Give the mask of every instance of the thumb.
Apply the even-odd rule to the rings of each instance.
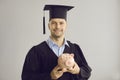
[[[68,69],[64,68],[63,67],[62,72],[67,72],[67,70]]]

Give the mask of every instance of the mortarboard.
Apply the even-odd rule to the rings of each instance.
[[[73,6],[59,5],[45,5],[43,10],[46,11],[44,10],[49,10],[49,20],[53,18],[61,18],[66,20],[67,16],[67,11],[68,11],[73,8]],[[45,14],[43,17],[43,34],[45,34]]]

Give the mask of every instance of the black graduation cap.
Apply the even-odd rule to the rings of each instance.
[[[50,16],[49,20],[53,18],[61,18],[66,20],[67,16],[67,11],[68,11],[73,8],[73,6],[59,5],[45,5],[44,7],[44,11],[47,10],[49,10],[49,18]],[[45,34],[45,14],[43,17],[43,34]]]

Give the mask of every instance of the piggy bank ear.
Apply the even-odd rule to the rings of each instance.
[[[74,57],[74,54],[73,53],[69,54],[73,57]]]

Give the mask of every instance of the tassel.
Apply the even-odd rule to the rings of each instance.
[[[43,16],[43,34],[45,34],[45,16]]]

